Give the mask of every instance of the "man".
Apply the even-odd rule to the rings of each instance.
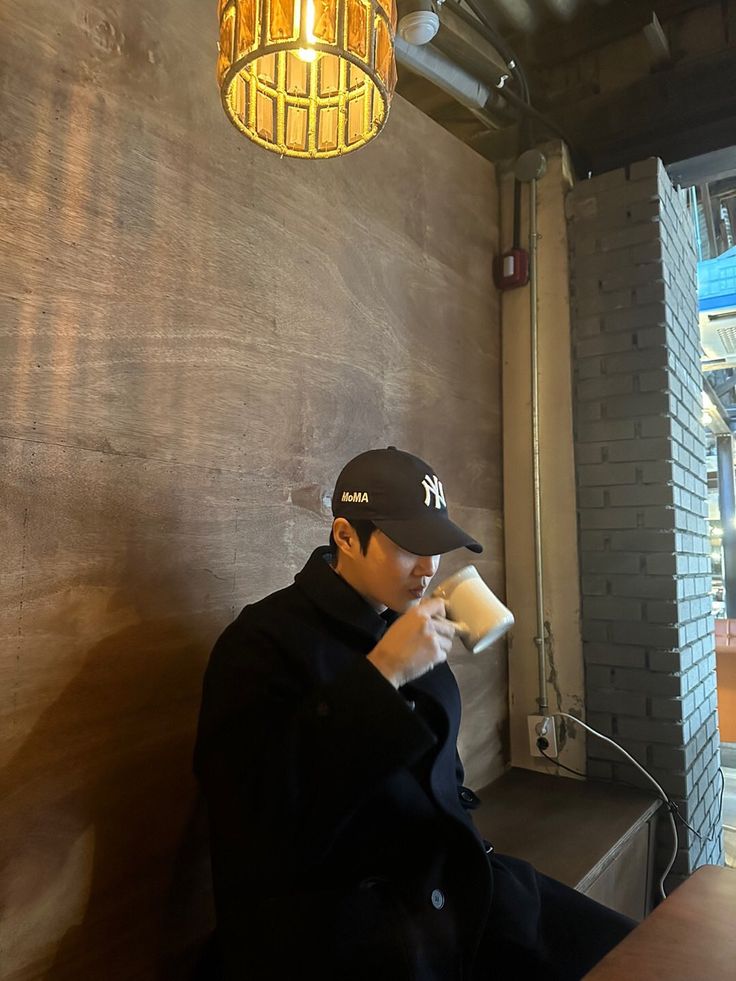
[[[455,631],[439,598],[423,598],[443,553],[462,546],[479,553],[482,547],[449,519],[442,483],[430,467],[418,458],[391,447],[363,453],[345,465],[334,490],[331,547],[316,549],[292,585],[246,608],[217,641],[205,678],[195,763],[208,803],[219,944],[226,978],[242,981],[376,981],[472,981],[579,978],[630,930],[632,922],[539,874],[528,864],[496,854],[476,831],[469,813],[479,799],[462,785],[463,771],[456,747],[461,711],[458,687],[446,660]]]

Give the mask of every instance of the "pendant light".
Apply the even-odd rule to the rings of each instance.
[[[308,158],[333,158],[360,148],[380,132],[386,120],[396,81],[394,38],[396,22],[396,0],[219,0],[220,35],[217,77],[224,109],[231,122],[254,142],[281,155]]]

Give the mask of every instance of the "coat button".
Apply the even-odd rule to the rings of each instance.
[[[407,700],[407,703],[406,703],[408,707],[411,711],[415,711],[416,706],[416,702],[413,700]]]
[[[472,792],[467,789],[463,789],[460,794],[461,799],[466,802],[471,802],[474,796]]]
[[[431,894],[431,903],[435,909],[440,910],[444,907],[445,903],[445,897],[443,892],[439,889],[434,889]]]

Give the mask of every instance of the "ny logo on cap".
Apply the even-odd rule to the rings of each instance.
[[[422,482],[425,492],[424,504],[429,508],[431,500],[431,496],[434,495],[434,505],[437,510],[446,507],[446,503],[442,484],[439,480],[436,475],[430,476],[426,474]]]

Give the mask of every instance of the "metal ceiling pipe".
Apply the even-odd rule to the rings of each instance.
[[[402,65],[430,81],[470,110],[483,110],[494,92],[490,86],[481,82],[452,61],[431,45],[417,46],[407,43],[398,33],[395,38],[396,60]]]

